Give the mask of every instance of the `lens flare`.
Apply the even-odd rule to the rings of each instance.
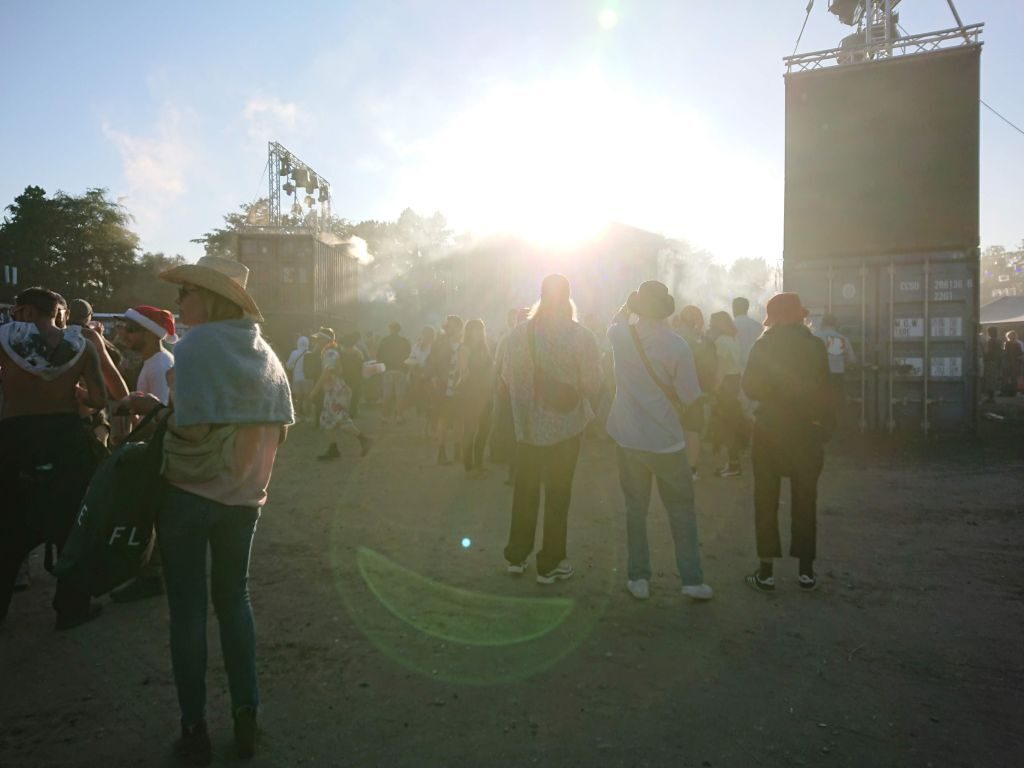
[[[598,15],[598,22],[601,27],[606,30],[609,30],[613,28],[618,24],[619,20],[618,14],[613,9],[605,9]]]
[[[465,549],[466,549],[470,548],[472,541],[468,538],[463,538],[461,541],[461,546]]]

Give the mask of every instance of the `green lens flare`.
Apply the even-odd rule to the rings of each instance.
[[[357,551],[357,563],[360,573],[373,594],[393,615],[425,634],[448,641],[473,646],[504,646],[531,641],[549,633],[563,623],[572,612],[575,602],[572,598],[558,597],[536,598],[499,596],[449,586],[420,575],[397,564],[371,549],[360,547]]]

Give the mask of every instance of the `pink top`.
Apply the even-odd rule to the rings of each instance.
[[[281,425],[240,425],[235,436],[233,462],[224,473],[205,481],[190,483],[173,483],[180,489],[225,505],[250,507],[261,506],[266,502],[268,487],[280,439]]]

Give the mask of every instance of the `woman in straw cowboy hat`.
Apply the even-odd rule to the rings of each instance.
[[[175,348],[176,360],[172,410],[168,410],[163,475],[168,485],[157,522],[169,606],[172,663],[182,716],[181,753],[195,765],[210,764],[211,746],[205,723],[206,624],[207,614],[206,552],[211,551],[211,593],[218,620],[233,709],[236,747],[240,758],[254,754],[258,697],[255,656],[255,632],[247,585],[250,548],[260,509],[264,502],[277,450],[294,418],[287,374],[259,330],[262,315],[246,288],[248,269],[234,260],[205,256],[198,263],[179,266],[161,275],[164,280],[179,285],[180,321],[191,329]],[[163,406],[153,397],[135,394],[126,401],[131,412],[142,414]]]

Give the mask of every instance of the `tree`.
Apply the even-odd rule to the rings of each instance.
[[[145,304],[174,311],[177,298],[177,286],[160,279],[159,274],[186,262],[183,256],[177,255],[168,257],[162,253],[151,253],[147,252],[138,259],[126,279],[117,286],[102,310],[98,305],[96,311],[105,311],[120,312],[129,307]]]
[[[130,230],[131,216],[124,207],[108,198],[106,189],[93,188],[77,196],[59,191],[50,198],[41,187],[29,186],[7,208],[0,226],[0,263],[18,267],[20,287],[38,284],[52,288],[69,298],[82,297],[100,306],[110,299],[117,287],[129,279],[136,267],[138,236]]]

